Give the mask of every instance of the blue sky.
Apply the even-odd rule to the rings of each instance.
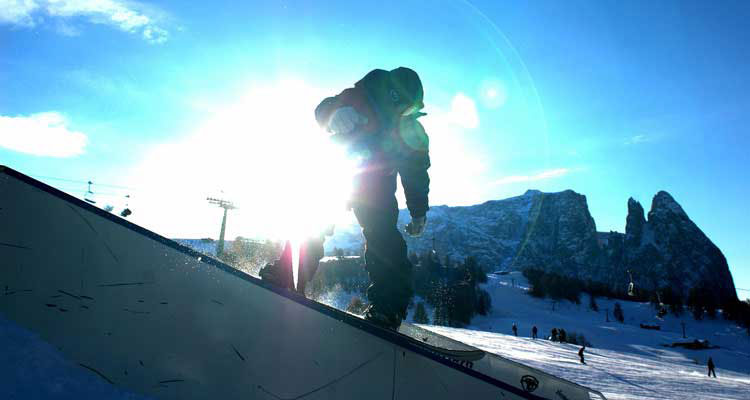
[[[469,204],[521,194],[529,187],[551,192],[570,188],[585,195],[599,230],[624,230],[627,198],[632,196],[649,208],[653,194],[666,189],[726,255],[737,286],[750,290],[749,195],[747,154],[750,97],[748,3],[727,1],[717,7],[705,2],[587,1],[541,2],[449,1],[428,3],[407,1],[349,2],[285,1],[187,3],[181,2],[138,3],[115,0],[41,1],[21,2],[2,0],[0,4],[0,162],[34,176],[73,180],[42,179],[73,194],[82,195],[91,179],[99,202],[123,208],[128,193],[134,221],[170,236],[216,236],[218,211],[205,202],[206,195],[228,196],[242,205],[230,222],[228,235],[281,235],[306,215],[346,219],[335,206],[326,213],[310,212],[343,197],[346,175],[312,119],[312,109],[321,98],[349,86],[372,68],[413,67],[424,80],[428,116],[424,118],[432,145],[433,204]],[[307,193],[301,206],[298,193]],[[272,233],[263,227],[280,226]]]

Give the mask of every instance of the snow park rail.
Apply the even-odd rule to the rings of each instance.
[[[159,399],[457,399],[581,399],[604,398],[600,393],[491,354],[469,364],[451,360],[398,333],[381,329],[359,318],[270,285],[229,266],[71,196],[9,168],[0,166],[0,314],[33,332],[57,348],[68,359],[120,388]]]

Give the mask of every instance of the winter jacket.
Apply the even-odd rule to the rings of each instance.
[[[428,210],[429,176],[427,170],[430,166],[429,151],[429,139],[422,125],[417,119],[425,114],[420,112],[404,117],[397,114],[391,95],[392,91],[389,71],[376,69],[369,73],[352,88],[346,89],[338,95],[324,99],[315,110],[316,119],[320,126],[326,129],[334,112],[339,108],[349,106],[368,119],[366,124],[345,137],[334,135],[333,139],[344,143],[351,151],[360,155],[367,170],[381,170],[386,174],[397,172],[401,177],[408,208],[412,217],[423,217]]]

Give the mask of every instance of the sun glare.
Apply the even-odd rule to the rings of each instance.
[[[331,94],[311,87],[302,82],[290,80],[271,85],[251,87],[244,98],[220,109],[193,132],[175,142],[156,146],[136,169],[133,177],[158,195],[158,201],[141,204],[140,217],[148,226],[156,226],[173,237],[218,236],[221,210],[212,208],[204,201],[206,196],[223,197],[239,207],[231,211],[227,229],[227,237],[244,236],[298,241],[320,232],[328,225],[351,220],[344,206],[348,200],[355,165],[341,148],[334,146],[315,122],[313,110],[320,100]]]

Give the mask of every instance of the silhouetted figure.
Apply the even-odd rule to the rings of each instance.
[[[551,338],[550,336],[551,341],[555,342],[558,341],[558,331],[556,328],[552,328],[551,333]]]
[[[538,338],[537,337],[538,330],[536,326],[533,326],[532,329],[532,338],[534,339]]]
[[[513,323],[512,328],[512,329],[514,336],[517,336],[517,329],[518,331],[516,323]]]
[[[561,328],[559,331],[559,337],[558,335],[559,342],[564,343],[568,342],[567,341],[567,337],[566,332],[565,330]]]
[[[313,278],[319,266],[320,261],[324,255],[324,245],[325,237],[333,234],[334,226],[329,226],[326,231],[316,236],[309,238],[300,245],[298,280],[296,289],[299,294],[305,295],[305,290],[306,286]]]
[[[406,243],[397,228],[398,206],[395,194],[399,175],[412,221],[405,227],[408,234],[418,237],[424,231],[428,206],[429,178],[427,170],[430,166],[428,137],[418,118],[426,114],[419,112],[423,107],[423,88],[417,72],[402,67],[389,71],[377,69],[370,72],[352,87],[335,96],[324,99],[315,110],[316,119],[320,126],[333,133],[332,140],[343,145],[360,160],[359,173],[355,176],[351,206],[362,229],[366,243],[365,260],[371,283],[366,292],[370,305],[365,313],[365,318],[387,328],[397,329],[407,312],[407,307],[413,295],[413,270],[407,255]]]
[[[713,373],[713,377],[716,378],[715,367],[712,357],[709,357],[707,363],[708,370],[708,374],[709,378]]]
[[[580,359],[580,363],[585,365],[586,364],[584,359],[584,355],[585,345],[579,349],[578,354]]]
[[[279,287],[294,291],[293,271],[292,254],[292,248],[291,243],[287,241],[280,258],[271,263],[268,264],[259,271],[259,275],[263,281],[269,282]]]

